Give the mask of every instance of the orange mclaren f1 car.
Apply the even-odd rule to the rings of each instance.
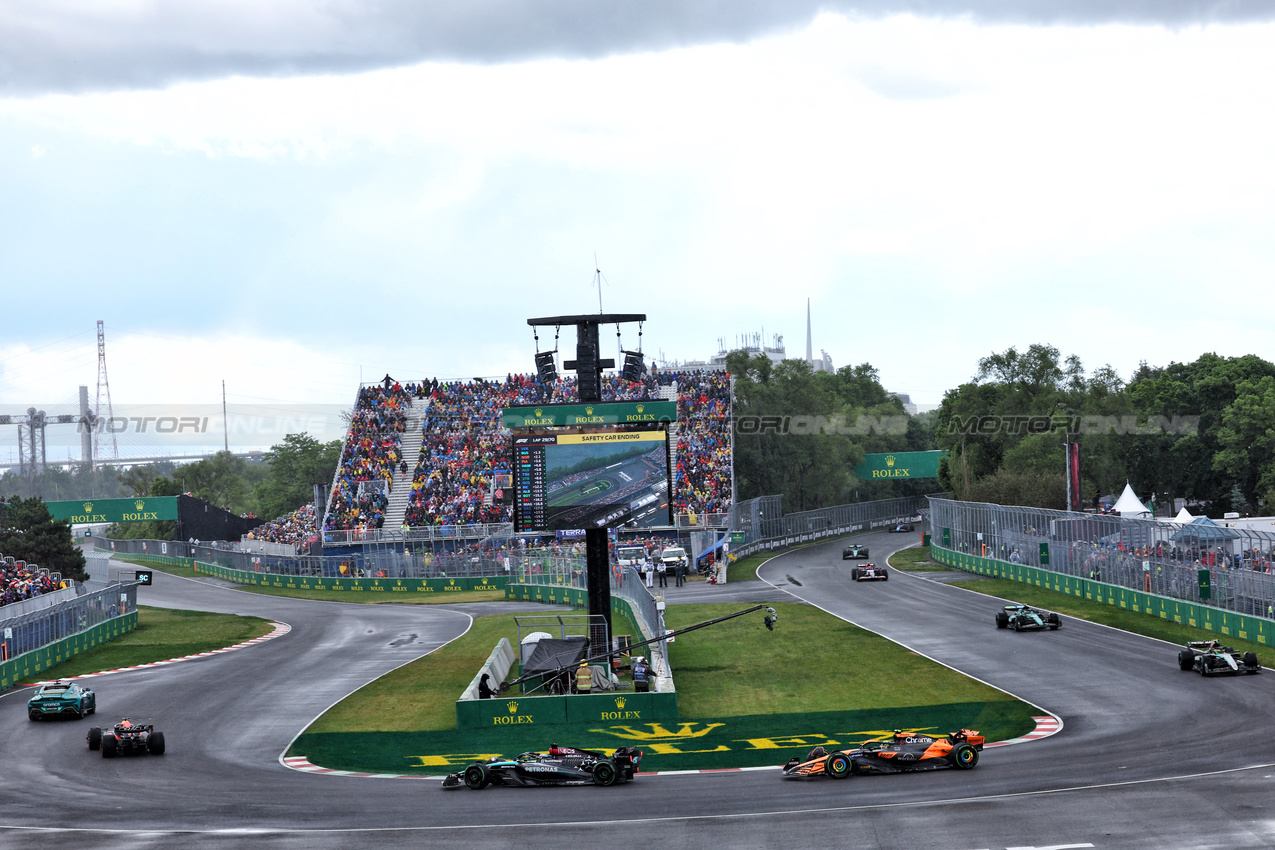
[[[803,759],[794,757],[782,768],[785,778],[806,779],[824,777],[839,779],[855,774],[912,772],[950,767],[969,770],[977,765],[985,738],[976,731],[963,729],[940,738],[916,733],[896,731],[891,737],[866,741],[854,749],[829,752],[823,747],[816,747]]]

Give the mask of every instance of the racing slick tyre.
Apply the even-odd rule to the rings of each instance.
[[[953,750],[950,758],[953,767],[960,769],[971,769],[977,765],[979,758],[979,753],[972,745],[966,744],[960,744]]]
[[[94,751],[100,750],[102,738],[102,729],[99,727],[91,727],[88,731],[86,736],[89,750]]]
[[[604,787],[608,787],[615,784],[617,777],[617,771],[612,761],[599,761],[595,766],[592,773],[593,780],[596,784]]]
[[[114,734],[103,734],[100,740],[100,748],[103,758],[114,758],[117,754],[117,740]]]
[[[474,763],[467,767],[464,772],[464,779],[466,786],[472,790],[481,790],[489,784],[490,778],[487,768],[484,764],[478,763]]]
[[[1181,671],[1190,672],[1194,666],[1194,654],[1189,649],[1185,649],[1178,652],[1178,663]]]
[[[859,578],[859,571],[857,567],[853,567],[851,571],[851,579],[857,582]]]
[[[884,570],[882,570],[881,577],[883,581],[888,581],[888,571]]]
[[[1056,613],[1050,613],[1047,618],[1047,622],[1051,630],[1057,630],[1061,625],[1061,617]]]
[[[1211,674],[1210,659],[1207,655],[1200,658],[1200,671],[1202,676],[1208,676]]]
[[[996,613],[995,618],[996,628],[1001,629],[1007,629],[1009,621],[1008,614],[1002,611]]]
[[[1257,656],[1254,652],[1244,652],[1243,659],[1245,666],[1251,669],[1256,669],[1260,667]]]
[[[838,752],[831,755],[826,759],[824,767],[826,775],[835,779],[840,779],[850,775],[851,771],[852,763],[850,759],[846,754]]]
[[[147,742],[147,748],[149,753],[153,755],[162,755],[165,751],[165,740],[162,732],[152,732]]]
[[[1012,623],[1012,629],[1016,632],[1021,632],[1021,621],[1017,618],[1015,618]]]

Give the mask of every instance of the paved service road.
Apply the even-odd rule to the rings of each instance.
[[[267,597],[158,573],[142,603],[253,614],[290,624],[290,634],[245,650],[95,680],[103,724],[122,714],[153,719],[169,740],[167,756],[104,760],[86,749],[83,730],[96,721],[32,724],[25,719],[26,688],[0,697],[0,741],[5,781],[0,784],[0,847],[73,842],[94,847],[500,847],[641,842],[666,847],[774,847],[795,841],[816,846],[901,848],[1152,847],[1267,847],[1275,845],[1275,745],[1268,734],[1275,698],[1275,675],[1209,679],[1177,671],[1175,647],[1066,618],[1060,631],[1018,634],[994,629],[995,600],[896,571],[887,582],[853,584],[838,541],[777,557],[759,572],[779,589],[766,591],[754,583],[668,589],[670,603],[708,598],[748,601],[799,597],[1061,715],[1064,731],[1043,741],[988,750],[977,769],[806,783],[782,781],[777,770],[641,777],[628,786],[443,792],[435,781],[311,775],[288,770],[278,762],[289,741],[329,705],[364,683],[463,634],[474,606],[351,605]],[[859,537],[881,555],[912,538],[880,532]]]

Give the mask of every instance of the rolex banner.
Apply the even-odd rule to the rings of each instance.
[[[908,479],[913,478],[937,478],[939,461],[945,452],[938,450],[934,451],[867,454],[863,462],[856,467],[855,474],[861,480]]]
[[[69,520],[72,524],[113,523],[178,519],[178,496],[162,497],[142,497],[122,499],[91,499],[68,501],[51,501],[46,504],[54,520]]]

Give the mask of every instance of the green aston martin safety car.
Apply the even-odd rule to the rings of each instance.
[[[35,694],[28,702],[28,716],[33,721],[51,717],[68,717],[81,718],[96,711],[96,700],[94,691],[75,683],[61,680],[40,685]]]

